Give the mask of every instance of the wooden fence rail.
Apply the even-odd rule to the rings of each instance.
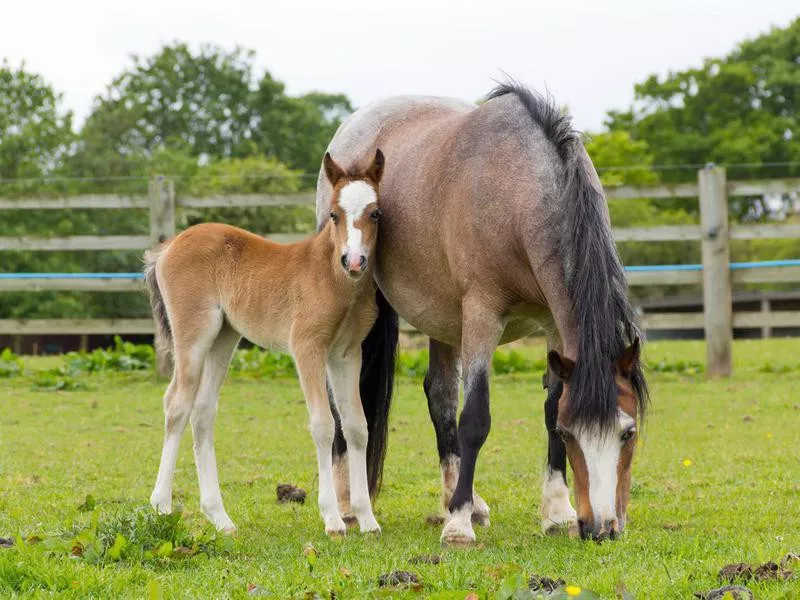
[[[800,178],[772,180],[726,181],[724,169],[711,166],[698,172],[698,182],[646,187],[624,186],[605,189],[608,199],[673,198],[698,198],[702,223],[693,225],[615,228],[613,234],[616,242],[700,242],[703,248],[703,264],[701,268],[665,270],[630,270],[627,275],[630,286],[679,285],[704,285],[704,313],[667,313],[642,315],[642,324],[647,329],[704,329],[708,348],[708,372],[712,375],[727,375],[731,369],[730,350],[733,328],[760,328],[768,332],[773,327],[800,327],[800,311],[731,313],[731,285],[738,284],[800,282],[800,266],[766,266],[756,269],[732,269],[728,259],[730,240],[800,238],[800,224],[767,224],[728,226],[727,213],[728,197],[800,194]],[[0,210],[96,210],[141,209],[149,212],[149,234],[57,237],[0,237],[0,251],[60,251],[143,250],[176,232],[176,210],[233,207],[269,207],[291,205],[313,206],[315,199],[314,193],[285,195],[267,194],[249,194],[203,197],[180,197],[170,179],[155,177],[150,182],[147,195],[118,195],[102,194],[46,198],[0,199]],[[62,319],[20,320],[0,319],[0,334],[64,334],[153,333],[151,319]],[[77,274],[68,278],[49,278],[37,275],[0,279],[0,292],[45,291],[141,292],[143,285],[139,274],[103,277]],[[269,234],[269,238],[284,242],[294,241],[304,236],[296,234]]]

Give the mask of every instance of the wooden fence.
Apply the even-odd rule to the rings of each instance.
[[[642,315],[645,329],[704,329],[708,350],[708,372],[712,375],[728,375],[731,370],[731,344],[733,328],[800,327],[800,311],[731,313],[731,284],[800,282],[800,265],[780,266],[762,264],[755,268],[729,264],[729,240],[740,240],[800,237],[800,224],[759,224],[729,227],[727,210],[730,197],[776,195],[800,192],[800,179],[726,181],[725,169],[711,166],[699,171],[697,182],[649,187],[627,186],[605,189],[609,199],[667,198],[698,198],[701,217],[701,225],[614,228],[614,237],[617,242],[640,241],[701,242],[703,264],[694,268],[680,266],[630,268],[627,273],[630,286],[679,285],[702,285],[704,292],[704,313],[671,313]],[[121,235],[50,237],[0,237],[0,250],[59,251],[143,250],[176,232],[176,211],[182,208],[240,207],[295,205],[314,205],[314,194],[272,195],[262,194],[217,196],[196,198],[176,196],[174,182],[159,176],[150,181],[148,196],[90,195],[56,198],[0,199],[0,210],[135,209],[149,209],[149,235]],[[26,274],[0,276],[0,292],[57,290],[66,291],[142,291],[141,275],[132,274],[72,274],[68,275]],[[0,319],[0,334],[148,334],[154,332],[151,319],[52,319],[34,320]],[[291,241],[303,236],[288,234],[268,236],[279,241]]]

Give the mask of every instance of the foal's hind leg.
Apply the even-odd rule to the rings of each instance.
[[[232,355],[240,339],[240,335],[228,325],[224,325],[213,344],[205,360],[200,386],[191,416],[191,420],[194,442],[193,446],[200,490],[200,503],[202,511],[217,529],[230,532],[235,530],[235,526],[225,510],[220,491],[214,445],[214,425],[218,404],[220,389],[226,375]]]
[[[157,480],[150,498],[151,505],[160,513],[167,514],[172,513],[172,485],[181,437],[190,417],[201,379],[204,361],[220,329],[222,322],[222,312],[217,309],[194,313],[190,323],[173,320],[175,371],[164,397],[165,423],[165,435]]]
[[[328,371],[336,405],[340,418],[343,434],[347,444],[347,455],[349,459],[349,495],[350,507],[358,522],[362,532],[379,532],[380,528],[374,516],[369,491],[367,474],[366,455],[368,436],[368,428],[360,396],[359,379],[361,364],[361,348],[349,351],[346,357],[331,356],[328,360]],[[337,496],[341,486],[337,486]]]
[[[423,384],[428,403],[430,417],[435,429],[439,456],[442,480],[441,509],[443,516],[447,517],[449,504],[456,487],[460,462],[460,453],[457,432],[457,414],[459,399],[459,351],[451,346],[430,339],[429,368]],[[490,509],[484,500],[473,491],[473,506],[472,521],[481,525],[488,526]]]
[[[576,512],[570,502],[566,476],[566,449],[563,441],[556,432],[556,427],[558,415],[558,402],[563,390],[563,384],[549,371],[544,375],[548,393],[544,408],[546,429],[548,434],[548,448],[547,467],[542,490],[542,529],[545,534],[559,533],[563,528],[567,529],[570,535],[578,535]]]

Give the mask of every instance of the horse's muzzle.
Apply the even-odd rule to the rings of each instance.
[[[602,522],[598,519],[591,522],[587,520],[579,519],[578,523],[580,536],[584,540],[591,540],[602,541],[606,539],[615,540],[621,534],[618,519],[608,519]]]

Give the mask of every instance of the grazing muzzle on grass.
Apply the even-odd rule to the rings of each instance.
[[[617,413],[612,423],[573,423],[570,418],[569,403],[569,382],[575,363],[553,351],[548,356],[549,366],[564,384],[559,404],[558,419],[556,431],[564,442],[568,458],[573,471],[579,532],[582,539],[614,539],[622,533],[626,523],[631,477],[631,467],[637,439],[637,399],[630,381],[630,373],[639,360],[639,343],[637,339],[613,365],[613,374],[616,385]]]

